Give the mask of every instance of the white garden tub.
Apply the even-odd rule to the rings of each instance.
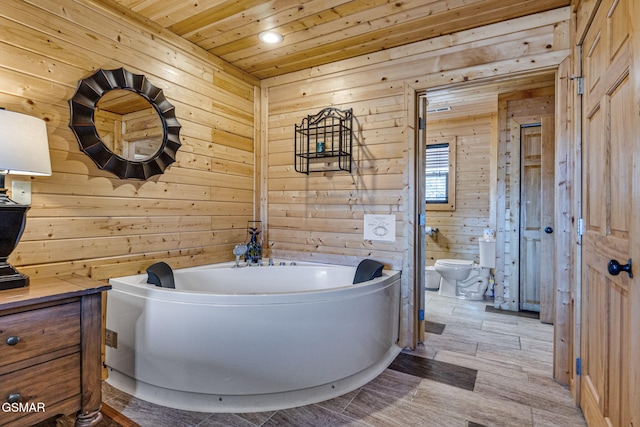
[[[108,293],[106,324],[113,345],[106,348],[106,364],[109,370],[108,382],[117,388],[142,399],[173,408],[209,412],[250,412],[283,409],[330,399],[360,387],[379,375],[402,350],[398,347],[400,272],[383,270],[382,277],[352,285],[355,267],[315,264],[263,266],[234,268],[232,263],[174,270],[176,290],[147,284],[147,274],[110,279],[112,288]]]

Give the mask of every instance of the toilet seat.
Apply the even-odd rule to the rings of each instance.
[[[437,259],[436,263],[443,266],[448,266],[452,267],[465,266],[473,265],[474,261],[472,260],[450,259]]]

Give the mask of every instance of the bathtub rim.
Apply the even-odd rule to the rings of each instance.
[[[402,271],[394,270],[382,270],[382,276],[368,281],[355,284],[350,283],[330,288],[317,290],[304,290],[289,292],[241,293],[236,294],[205,292],[198,290],[184,290],[165,288],[146,283],[147,273],[118,277],[109,279],[109,283],[112,287],[111,292],[116,291],[151,299],[169,301],[179,303],[239,305],[253,305],[298,303],[306,301],[327,301],[358,296],[368,292],[373,292],[392,283],[400,278]],[[254,269],[258,273],[260,268],[304,268],[305,266],[335,268],[346,268],[353,269],[355,274],[355,267],[333,264],[305,262],[292,266],[254,266],[241,268]],[[178,269],[174,271],[212,270],[233,267],[234,262],[227,262]]]

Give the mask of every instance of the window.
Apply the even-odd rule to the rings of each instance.
[[[455,210],[455,143],[448,143],[429,144],[426,146],[425,189],[426,201],[428,210]]]

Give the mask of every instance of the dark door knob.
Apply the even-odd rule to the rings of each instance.
[[[627,264],[622,265],[616,260],[613,259],[608,262],[607,267],[609,274],[613,275],[617,275],[624,271],[628,273],[629,278],[633,278],[632,267],[632,261],[633,260],[629,259]]]
[[[544,229],[545,233],[549,234],[553,233],[553,228],[549,226],[548,226]]]

